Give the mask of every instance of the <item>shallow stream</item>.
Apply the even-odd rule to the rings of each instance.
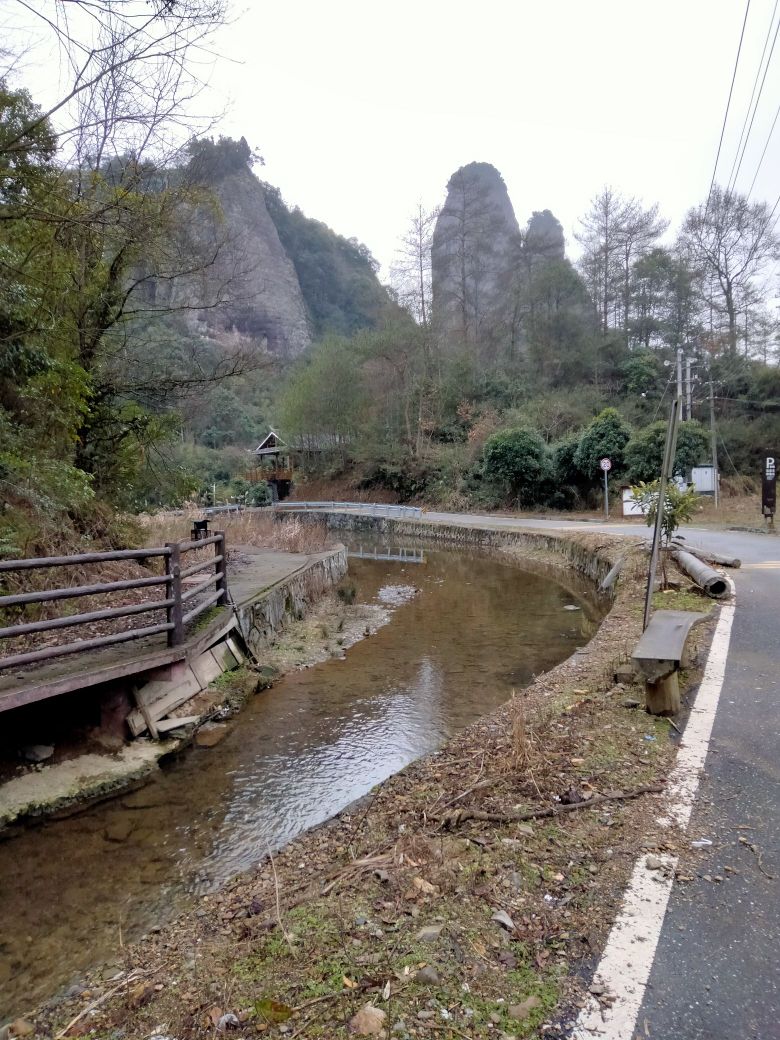
[[[573,580],[568,587],[495,556],[425,550],[423,564],[351,559],[350,572],[362,601],[391,604],[392,622],[338,658],[289,675],[251,701],[234,721],[227,737],[213,749],[192,748],[164,769],[156,783],[67,819],[48,822],[0,844],[0,1022],[75,982],[93,965],[121,963],[121,946],[168,919],[196,895],[213,889],[305,829],[323,821],[412,760],[439,747],[452,734],[503,702],[536,674],[551,668],[589,640],[601,612]],[[403,586],[419,589],[410,599]]]

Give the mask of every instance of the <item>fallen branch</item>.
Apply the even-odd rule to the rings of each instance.
[[[440,1025],[432,1023],[424,1023],[423,1027],[437,1031],[445,1031],[454,1034],[459,1037],[465,1038],[465,1040],[473,1040],[472,1036],[461,1031],[457,1028],[449,1023]]]
[[[498,823],[519,822],[556,816],[563,813],[589,808],[605,802],[634,799],[643,795],[662,793],[664,789],[663,785],[656,784],[643,786],[630,791],[596,795],[580,802],[565,804],[557,804],[540,809],[523,812],[495,813],[466,808],[457,810],[438,818],[444,827],[452,829],[470,820]]]
[[[121,989],[128,986],[132,982],[137,981],[148,974],[142,969],[135,969],[128,974],[116,985],[102,994],[84,1008],[55,1036],[55,1040],[62,1040],[77,1023],[90,1012],[94,1010],[102,1004]]]
[[[269,847],[268,854],[270,862],[273,876],[276,908],[276,917],[277,923],[288,945],[293,956],[296,956],[296,952],[291,941],[290,936],[283,924],[282,915],[280,893],[278,879],[273,855]]]
[[[770,880],[774,880],[774,875],[767,872],[763,865],[761,852],[757,845],[751,842],[743,836],[739,836],[739,842],[750,849],[756,857],[758,867],[762,874]]]

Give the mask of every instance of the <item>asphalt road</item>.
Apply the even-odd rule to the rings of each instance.
[[[644,1000],[636,1022],[634,1040],[780,1040],[780,672],[780,537],[742,532],[689,528],[680,531],[690,543],[742,558],[743,568],[729,572],[737,588],[737,604],[724,681],[706,763],[689,827],[691,836],[711,838],[713,845],[693,859],[691,882],[673,887]],[[456,524],[606,531],[616,534],[645,534],[646,528],[624,523],[534,520],[428,512],[426,519]]]

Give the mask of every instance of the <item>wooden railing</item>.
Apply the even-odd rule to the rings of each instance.
[[[0,627],[0,641],[31,634],[165,610],[165,622],[0,658],[0,670],[26,665],[56,657],[160,634],[167,633],[168,646],[175,647],[184,641],[185,626],[211,607],[228,603],[226,568],[226,546],[224,533],[218,532],[196,541],[167,543],[161,547],[80,554],[71,556],[0,561],[0,581],[5,574],[36,569],[90,565],[118,561],[143,561],[154,558],[163,558],[165,573],[141,578],[58,588],[0,596],[0,611],[32,604],[44,604],[81,597],[116,593],[156,586],[164,586],[163,598],[76,614]],[[214,545],[214,554],[189,566],[181,566],[185,554]],[[201,583],[185,589],[182,584],[186,578],[207,571],[211,571]],[[186,606],[205,592],[209,592],[188,610]]]

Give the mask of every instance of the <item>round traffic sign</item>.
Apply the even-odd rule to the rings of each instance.
[[[602,458],[599,463],[601,470],[607,472],[612,469],[612,464],[610,458]]]

